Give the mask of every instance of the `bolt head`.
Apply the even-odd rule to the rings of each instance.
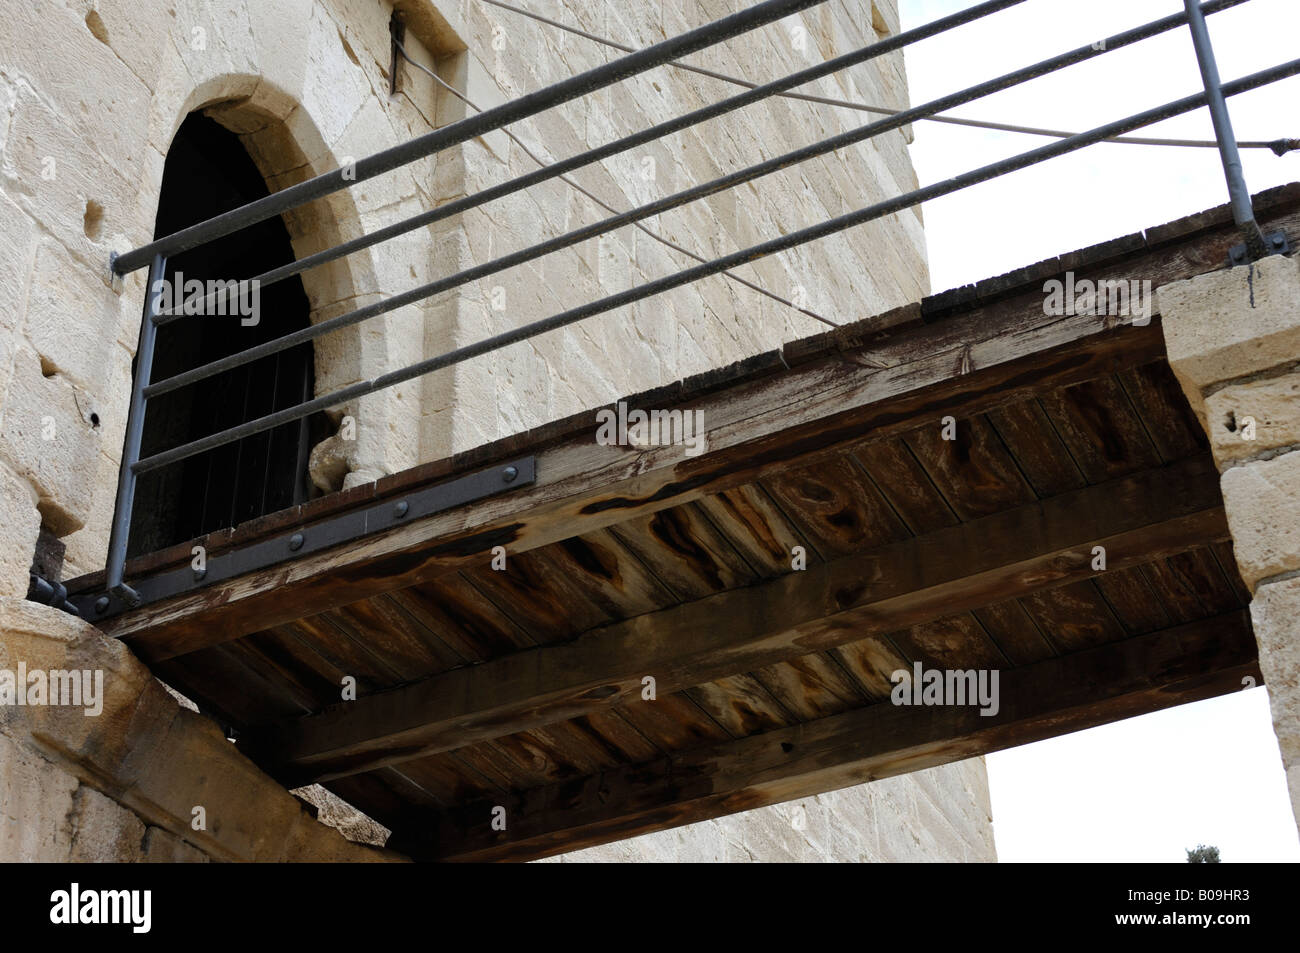
[[[94,607],[96,613],[101,614],[107,611],[110,605],[110,600],[107,595],[103,595],[96,600]]]
[[[502,475],[504,482],[511,483],[518,477],[518,469],[514,466],[508,466],[503,471]]]
[[[289,540],[289,549],[295,551],[300,550],[304,542],[303,534],[299,533],[295,533]]]
[[[393,515],[397,518],[403,518],[409,511],[409,503],[406,501],[400,501],[393,507]]]

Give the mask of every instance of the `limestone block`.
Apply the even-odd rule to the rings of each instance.
[[[15,355],[11,385],[6,403],[0,410],[0,459],[6,460],[16,473],[31,483],[38,493],[38,506],[46,524],[58,535],[69,534],[84,524],[90,510],[90,494],[86,490],[93,483],[101,445],[100,435],[91,416],[95,402],[60,375],[44,377],[39,356],[22,346]]]
[[[133,217],[136,207],[136,179],[140,162],[137,148],[114,162],[93,149],[76,124],[51,110],[34,92],[24,86],[19,92],[0,169],[0,184],[11,199],[58,240],[81,262],[79,268],[108,285],[108,259],[118,235],[139,234]]]
[[[1264,584],[1257,589],[1251,605],[1252,622],[1259,649],[1260,666],[1268,692],[1274,725],[1285,764],[1289,772],[1300,765],[1300,577]]]
[[[71,847],[71,831],[67,822],[78,786],[76,779],[0,730],[0,862],[67,862]]]
[[[37,507],[37,496],[29,483],[16,475],[6,466],[0,463],[0,597],[25,598],[28,587],[28,576],[42,519]]]
[[[103,156],[115,168],[128,169],[140,142],[145,136],[149,110],[149,88],[113,50],[96,36],[86,12],[70,9],[65,4],[41,4],[39,32],[34,35],[31,4],[7,3],[0,7],[0,60],[9,79],[20,79],[70,127],[84,154]],[[145,4],[134,3],[135,16],[146,16]],[[164,15],[154,25],[168,20]]]
[[[96,790],[83,785],[75,792],[73,810],[68,817],[73,829],[69,861],[74,862],[103,863],[135,862],[141,859],[141,846],[145,832],[145,825],[132,813]]]
[[[114,371],[114,363],[103,356],[121,348],[114,347],[115,342],[125,345],[135,335],[136,327],[128,329],[121,317],[119,299],[111,287],[77,261],[58,243],[46,240],[38,245],[28,304],[26,335],[32,346],[43,359],[47,373],[52,370],[67,378],[82,390],[101,393]]]
[[[0,667],[14,669],[21,660],[31,670],[85,670],[103,672],[102,712],[88,717],[83,708],[68,706],[14,706],[0,709],[0,729],[86,785],[107,794],[150,826],[162,827],[215,858],[224,860],[351,859],[395,859],[395,855],[352,844],[333,830],[315,822],[296,799],[248,761],[207,717],[183,709],[122,643],[105,637],[88,623],[59,611],[17,599],[0,600]],[[194,807],[204,807],[206,828],[193,829]]]
[[[1206,423],[1215,457],[1220,463],[1248,458],[1263,452],[1300,444],[1300,374],[1292,373],[1283,376],[1230,385],[1205,398]]]
[[[26,290],[36,243],[32,221],[25,212],[0,192],[0,233],[5,239],[0,245],[0,335],[20,333],[25,323]],[[0,355],[0,393],[4,392],[8,360],[6,355]]]
[[[94,37],[114,52],[148,88],[153,88],[166,37],[158,31],[158,25],[167,21],[169,5],[165,0],[95,0],[93,8],[85,14],[85,27]]]
[[[1243,579],[1253,591],[1261,579],[1300,569],[1300,453],[1292,452],[1270,460],[1262,460],[1231,468],[1222,474],[1221,483],[1227,516],[1237,561]]]
[[[206,854],[167,831],[157,827],[150,827],[146,830],[141,849],[140,861],[147,863],[206,863],[210,859]]]
[[[1273,255],[1253,264],[1207,274],[1157,288],[1157,298],[1170,364],[1188,392],[1222,382],[1295,362],[1300,356],[1300,312],[1294,304],[1300,297],[1300,260]]]

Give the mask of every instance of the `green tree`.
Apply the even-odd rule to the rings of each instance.
[[[1201,844],[1195,848],[1186,850],[1187,858],[1187,863],[1220,863],[1220,858],[1219,849],[1214,846],[1208,846]]]

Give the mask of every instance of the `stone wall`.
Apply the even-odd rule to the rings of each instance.
[[[400,93],[389,97],[389,3],[384,0],[39,0],[39,17],[19,3],[0,6],[0,551],[0,598],[22,599],[38,537],[64,579],[104,565],[145,277],[111,278],[108,257],[150,240],[166,150],[185,115],[200,109],[239,135],[273,191],[464,117],[473,110],[409,64],[400,67]],[[355,419],[355,440],[332,439],[315,454],[322,487],[348,487],[813,333],[823,325],[787,305],[720,276],[332,410]],[[328,336],[316,344],[317,389],[322,393],[687,267],[693,259],[628,226],[582,245]],[[813,799],[587,853],[664,855],[664,844],[687,843],[686,856],[717,856],[721,838],[752,844],[755,856],[992,859],[982,761]],[[608,215],[568,184],[552,182],[305,274],[313,321],[320,321]],[[647,228],[699,256],[712,257],[853,209],[916,185],[906,148],[911,130],[903,130],[646,221]],[[618,52],[473,0],[396,0],[406,17],[410,55],[484,109],[609,60]],[[772,99],[574,174],[577,181],[610,207],[623,210],[870,120],[864,112]],[[917,299],[928,290],[920,212],[910,211],[738,270],[749,280],[838,324]],[[503,132],[494,132],[285,216],[299,258],[533,168],[533,159]],[[736,92],[730,85],[665,67],[514,125],[511,131],[543,162],[567,156]],[[769,79],[873,41],[898,27],[895,2],[829,3],[690,58],[701,65],[754,81]],[[70,788],[61,767],[14,728],[4,750],[5,791],[28,776],[74,800],[39,856],[71,856],[94,826],[124,859],[148,856],[148,820],[96,808],[94,775]],[[565,0],[544,12],[596,34],[640,47],[734,11],[731,0],[665,0],[647,5]],[[892,55],[811,85],[805,91],[893,108],[908,101],[901,55]],[[15,802],[15,820],[37,832],[4,842],[26,856],[58,809]],[[805,813],[810,830],[845,830],[845,837],[794,832],[790,811]]]
[[[1221,486],[1237,564],[1252,595],[1251,616],[1294,811],[1300,826],[1300,261],[1277,254],[1250,265],[1216,272],[1157,289],[1170,363],[1207,432],[1221,473]]]

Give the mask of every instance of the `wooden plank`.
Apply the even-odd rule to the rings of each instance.
[[[404,525],[387,533],[159,603],[106,621],[104,631],[127,640],[146,659],[169,657],[300,617],[308,607],[318,610],[432,579],[467,565],[485,565],[493,546],[502,545],[517,553],[800,467],[837,453],[837,446],[869,434],[881,440],[934,420],[937,412],[966,415],[1158,357],[1164,350],[1157,321],[1146,327],[1108,329],[1096,317],[1043,318],[1040,293],[1034,300],[955,317],[938,325],[902,330],[863,349],[863,363],[837,357],[799,367],[785,375],[742,384],[697,403],[709,424],[709,452],[690,458],[680,446],[633,449],[596,445],[590,431],[537,453],[539,480],[532,486]],[[952,378],[952,353],[968,349],[971,373]]]
[[[939,619],[911,627],[893,635],[892,641],[913,661],[921,661],[926,667],[952,669],[1000,669],[1008,666],[1008,660],[974,616],[968,612]]]
[[[860,689],[869,700],[876,701],[887,699],[893,687],[891,677],[894,672],[909,667],[909,661],[886,635],[879,635],[853,641],[830,650],[830,654],[854,677]]]
[[[703,748],[579,780],[512,794],[507,803],[508,830],[493,832],[481,805],[468,805],[451,812],[433,814],[395,834],[390,845],[424,859],[471,861],[529,860],[792,799],[975,756],[1238,690],[1243,676],[1260,677],[1247,613],[1237,612],[1000,673],[1000,710],[989,718],[970,706],[909,707],[879,704],[816,721]]]
[[[869,474],[885,498],[903,521],[910,532],[915,535],[953,525],[960,521],[902,438],[869,443],[855,448],[854,456]]]
[[[1041,396],[1040,401],[1086,479],[1091,483],[1097,483],[1160,464],[1160,458],[1137,411],[1115,377],[1103,377]]]
[[[745,673],[720,679],[688,689],[685,693],[733,737],[740,737],[793,724],[797,720],[781,706],[764,685],[751,674]]]
[[[858,707],[869,698],[858,687],[856,682],[826,653],[813,653],[783,662],[759,668],[753,673],[755,678],[763,684],[784,709],[791,712],[800,720],[812,720]]]
[[[1016,666],[1041,661],[1056,655],[1056,651],[1017,599],[1011,599],[975,609],[973,613],[1002,653]]]
[[[1191,408],[1167,361],[1163,360],[1142,365],[1120,372],[1118,378],[1146,425],[1148,433],[1165,463],[1204,452],[1209,446],[1208,437]]]
[[[479,663],[493,657],[537,644],[526,633],[461,574],[456,573],[420,585],[384,593],[388,598],[452,649],[467,663]]]
[[[911,535],[865,473],[846,456],[840,456],[815,467],[803,468],[768,478],[762,484],[790,519],[812,543],[824,558],[846,555],[866,547],[894,541]]]
[[[688,504],[632,519],[609,531],[643,563],[668,592],[656,605],[646,608],[659,608],[672,602],[691,600],[753,582],[758,577],[728,540],[696,504]]]
[[[1165,628],[1173,623],[1161,600],[1152,589],[1140,566],[1136,568],[1108,571],[1098,576],[1095,581],[1099,589],[1114,611],[1116,617],[1129,635],[1139,635]]]
[[[447,671],[464,664],[464,660],[444,644],[428,629],[385,593],[375,597],[340,607],[330,612],[330,621],[356,642],[364,643],[369,651],[380,656],[399,673],[401,682]]]
[[[516,654],[350,702],[263,733],[267,753],[318,778],[361,770],[572,717],[639,696],[643,676],[653,674],[662,693],[935,619],[1021,594],[1091,578],[1093,545],[1106,545],[1114,569],[1227,537],[1216,468],[1208,457],[1088,488],[728,592],[603,627],[571,642]]]
[[[997,408],[989,412],[988,418],[998,434],[1014,457],[1029,483],[1039,497],[1047,497],[1082,487],[1087,483],[1038,400],[1030,400]]]
[[[765,491],[758,484],[749,484],[704,497],[698,503],[760,578],[769,578],[791,571],[794,546],[802,546],[807,560],[816,562],[819,557],[806,538],[788,519]]]
[[[1126,633],[1092,579],[1073,584],[1030,594],[1021,599],[1022,604],[1046,637],[1063,653],[1069,653],[1122,639]]]
[[[1036,494],[1024,478],[993,428],[982,415],[968,418],[954,418],[954,439],[945,439],[943,426],[938,418],[930,426],[911,432],[905,438],[907,444],[957,515],[964,520],[976,519],[1036,499]]]
[[[631,704],[615,709],[619,715],[662,751],[680,750],[700,744],[728,738],[728,732],[712,718],[685,692],[658,694],[654,704]]]

